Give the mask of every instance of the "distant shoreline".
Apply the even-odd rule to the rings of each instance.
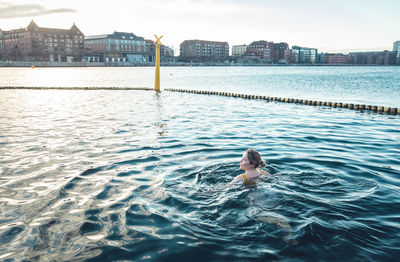
[[[135,63],[135,64],[124,62],[93,62],[89,63],[83,62],[71,62],[73,63],[65,62],[23,62],[8,61],[4,62],[0,62],[0,68],[3,67],[154,67],[154,63]],[[391,67],[395,67],[400,65],[388,65],[366,64],[362,65],[358,64],[272,64],[250,63],[196,63],[174,62],[169,62],[167,63],[161,63],[161,66],[166,67],[200,67],[219,66],[236,67],[241,66],[245,67],[250,66],[261,67],[265,66],[266,67],[271,66],[276,67],[287,66],[292,67],[317,66],[327,66],[331,67],[340,66],[352,66],[363,67],[368,66]]]

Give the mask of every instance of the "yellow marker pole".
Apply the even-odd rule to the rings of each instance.
[[[156,46],[156,50],[155,67],[155,88],[154,86],[155,91],[159,92],[160,90],[160,45],[157,44]]]
[[[163,36],[158,37],[155,35],[154,35],[156,38],[158,40],[154,41],[154,43],[156,45],[156,49],[155,68],[155,83],[154,87],[155,91],[160,92],[160,47],[162,43],[161,44],[160,40]]]

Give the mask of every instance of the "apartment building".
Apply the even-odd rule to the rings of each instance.
[[[314,64],[316,62],[317,54],[317,49],[313,48],[304,47],[296,46],[292,46],[291,58],[291,62],[294,63]]]
[[[242,44],[244,45],[238,45],[232,46],[232,56],[236,57],[240,57],[243,56],[247,49],[248,45]]]
[[[0,28],[0,61],[4,59],[4,37],[3,32]]]
[[[396,63],[399,64],[400,64],[400,41],[395,41],[393,44],[393,51],[396,52],[397,52],[396,57]]]
[[[353,52],[349,53],[350,58],[349,59],[350,63],[360,65],[393,65],[397,63],[397,60],[396,62],[398,52],[385,50],[385,51],[360,52]]]
[[[291,52],[287,43],[282,42],[280,43],[274,43],[273,46],[273,51],[274,49],[273,56],[273,60],[274,62],[283,63],[289,63],[290,61],[291,56]]]
[[[88,62],[92,61],[89,57],[93,57],[94,61],[96,61],[96,56],[99,62],[144,62],[148,61],[147,54],[146,43],[144,38],[137,36],[133,33],[119,32],[116,31],[111,34],[88,36],[85,39],[85,49],[89,60]]]
[[[395,41],[393,44],[393,51],[395,51],[400,52],[400,41]]]
[[[180,56],[182,60],[187,61],[196,61],[201,62],[226,59],[229,55],[229,44],[226,42],[211,41],[201,40],[184,40],[180,45]]]
[[[328,64],[348,64],[350,60],[350,56],[342,53],[321,53],[317,55],[319,58],[317,62],[319,63]]]
[[[160,61],[163,62],[168,62],[175,61],[174,56],[174,50],[170,47],[165,45],[161,45],[160,48]],[[148,57],[148,61],[150,62],[154,62],[155,60],[155,53],[156,47],[153,40],[147,39],[145,40],[146,44],[146,53]]]
[[[251,59],[262,59],[267,61],[268,62],[272,62],[273,58],[274,46],[273,42],[269,42],[262,40],[258,41],[255,41],[250,44],[247,48],[243,56],[244,58]]]
[[[46,28],[40,27],[32,20],[29,25],[25,28],[16,29],[8,31],[2,31],[3,39],[3,55],[4,59],[16,61],[36,61],[65,62],[80,61],[83,56],[84,48],[84,35],[75,24],[69,29]]]
[[[288,44],[283,42],[279,43],[270,42],[263,40],[255,41],[250,44],[246,49],[242,57],[246,59],[260,59],[266,62],[283,63],[290,63],[290,54],[291,56],[290,50]]]

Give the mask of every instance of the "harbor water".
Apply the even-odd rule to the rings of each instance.
[[[197,94],[138,90],[74,90],[73,87],[153,87],[154,68],[0,68],[0,87],[71,87],[71,90],[50,90],[0,89],[0,261],[242,261],[395,261],[400,253],[400,116],[318,106],[311,106]],[[161,67],[161,88],[176,88],[220,91],[261,95],[400,107],[400,67]],[[257,149],[268,163],[265,169],[273,175],[252,187],[241,186],[225,187],[239,173],[239,160],[247,148]]]

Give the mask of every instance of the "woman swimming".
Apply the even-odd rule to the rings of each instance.
[[[242,159],[240,161],[240,168],[244,170],[245,174],[238,175],[227,185],[230,186],[239,182],[245,185],[254,185],[257,181],[266,176],[271,176],[271,174],[266,171],[260,169],[257,167],[265,167],[266,165],[265,161],[261,159],[261,155],[257,151],[252,149],[249,149],[244,152]],[[256,204],[261,201],[256,201],[253,198],[253,205],[251,206],[256,207],[254,217],[261,221],[271,224],[275,224],[282,228],[286,233],[283,239],[287,243],[294,245],[298,245],[299,243],[294,237],[292,233],[292,227],[291,227],[288,219],[281,215],[277,213],[267,210],[263,210],[263,207]]]
[[[240,168],[244,170],[245,173],[237,176],[227,185],[231,185],[239,182],[245,185],[252,185],[256,184],[256,181],[260,179],[264,175],[268,175],[266,176],[272,175],[266,171],[259,169],[258,167],[266,167],[266,161],[262,160],[261,156],[257,151],[252,149],[249,149],[244,152],[242,159],[240,161]]]

